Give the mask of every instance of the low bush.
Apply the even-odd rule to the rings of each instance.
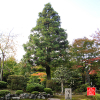
[[[80,87],[80,89],[82,92],[86,92],[87,91],[87,87],[90,87],[89,84],[82,84]]]
[[[52,91],[52,89],[50,88],[44,88],[44,92],[51,94],[53,94]]]
[[[87,87],[90,87],[89,84],[82,84],[81,86],[77,88],[74,92],[77,93],[86,92],[87,91]]]
[[[26,88],[26,91],[32,93],[30,92],[34,91],[34,85],[32,84],[28,84]]]
[[[28,84],[26,88],[26,91],[31,93],[32,91],[36,91],[43,92],[44,90],[44,86],[40,84],[36,83],[37,84],[33,83],[35,84]]]
[[[0,88],[7,88],[7,82],[1,81],[0,82]]]
[[[0,96],[4,96],[9,93],[11,92],[8,90],[0,90]]]
[[[61,84],[60,83],[53,80],[47,80],[46,83],[46,88],[50,88],[54,91],[58,91],[57,92],[59,91],[60,93],[61,89]]]
[[[23,90],[18,90],[17,89],[16,94],[20,95],[19,94],[23,93]]]
[[[30,93],[34,94],[39,94],[39,92],[37,91],[34,91]]]
[[[100,100],[100,94],[95,93],[97,94],[94,96],[92,96],[96,99],[94,100]]]
[[[17,89],[21,90],[25,90],[25,89],[27,85],[27,81],[26,77],[25,77],[22,75],[12,75],[8,76],[7,83],[8,81],[8,87],[13,90],[17,90]]]

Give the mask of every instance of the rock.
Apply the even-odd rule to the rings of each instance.
[[[39,99],[42,97],[39,95],[36,97]]]
[[[9,92],[6,96],[5,94],[5,99],[8,100],[10,100],[10,94]]]
[[[2,97],[1,96],[0,100],[4,100],[6,98]]]
[[[34,99],[35,98],[35,94],[31,94],[29,97],[29,99]]]
[[[12,99],[15,99],[20,100],[20,97],[12,97]]]
[[[16,94],[10,94],[10,97],[18,97],[18,95]]]
[[[28,97],[32,94],[28,93],[25,95],[25,98],[30,98]]]
[[[43,97],[42,95],[41,99],[45,99],[44,95]]]
[[[50,94],[47,94],[47,97],[50,97]]]
[[[50,95],[51,99],[53,96],[54,95]]]
[[[18,96],[23,99],[28,98],[29,98],[30,94],[26,93],[23,93]]]
[[[47,98],[47,94],[43,94],[43,96]]]

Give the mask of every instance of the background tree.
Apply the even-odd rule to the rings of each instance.
[[[64,29],[60,27],[60,17],[56,11],[55,12],[53,8],[52,8],[50,3],[46,4],[42,12],[39,13],[39,17],[37,21],[36,27],[32,28],[32,30],[31,30],[33,33],[34,34],[30,34],[29,38],[29,42],[28,42],[22,46],[24,46],[24,48],[25,52],[26,50],[26,54],[24,56],[25,59],[27,59],[27,64],[33,65],[33,62],[35,62],[35,64],[44,66],[46,68],[47,78],[49,80],[51,79],[50,70],[51,67],[57,67],[59,65],[65,63],[63,62],[67,62],[68,58],[67,52],[68,46],[67,35]]]
[[[3,73],[3,80],[6,81],[7,81],[8,76],[14,74],[15,72],[14,68],[17,64],[17,63],[14,57],[12,56],[8,58],[4,61],[4,66],[3,71],[4,75]]]
[[[58,67],[54,73],[54,77],[53,80],[55,80],[61,83],[61,92],[63,95],[63,83],[68,81],[68,80],[72,78],[72,76],[71,78],[72,74],[71,70],[66,67],[60,66],[62,67]]]
[[[88,62],[86,61],[97,56],[98,54],[96,46],[94,40],[89,39],[85,37],[84,38],[76,39],[72,45],[72,49],[71,49],[73,53],[73,59],[77,62],[75,66],[74,67],[76,66],[76,68],[79,68],[81,73],[82,73],[83,84],[84,82],[85,84],[85,76],[88,76],[89,78],[89,72],[88,71],[90,67]]]
[[[15,35],[11,35],[12,30],[8,33],[0,33],[0,53],[2,61],[1,72],[1,82],[3,79],[3,72],[4,62],[4,58],[6,58],[12,55],[15,56],[16,50],[16,44],[14,40],[14,37],[16,37],[16,35],[14,36]]]

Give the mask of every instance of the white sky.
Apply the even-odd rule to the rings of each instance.
[[[61,19],[62,24],[61,25],[62,28],[67,29],[68,37],[68,39],[70,43],[71,44],[74,39],[79,38],[83,38],[84,36],[88,37],[96,31],[98,27],[100,30],[100,0],[0,0],[0,31],[3,32],[10,32],[11,29],[13,34],[19,34],[18,39],[19,44],[20,46],[17,52],[16,60],[17,58],[18,62],[22,57],[23,54],[25,53],[23,49],[22,44],[27,42],[26,41],[28,40],[28,36],[30,35],[30,31],[34,26],[35,28],[37,17],[38,19],[38,13],[42,11],[44,7],[44,5],[48,3],[48,2],[51,3],[51,4],[55,11],[57,11]]]

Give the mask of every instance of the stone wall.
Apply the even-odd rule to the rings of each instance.
[[[39,99],[43,99],[53,97],[53,95],[47,94],[44,92],[43,93],[35,94],[27,93],[23,93],[19,95],[15,94],[10,94],[10,93],[6,95],[4,96],[6,97],[1,97],[0,100],[5,100],[3,99],[7,100],[14,99],[18,100],[23,99],[28,99],[26,98],[30,99],[34,99],[38,98]]]

